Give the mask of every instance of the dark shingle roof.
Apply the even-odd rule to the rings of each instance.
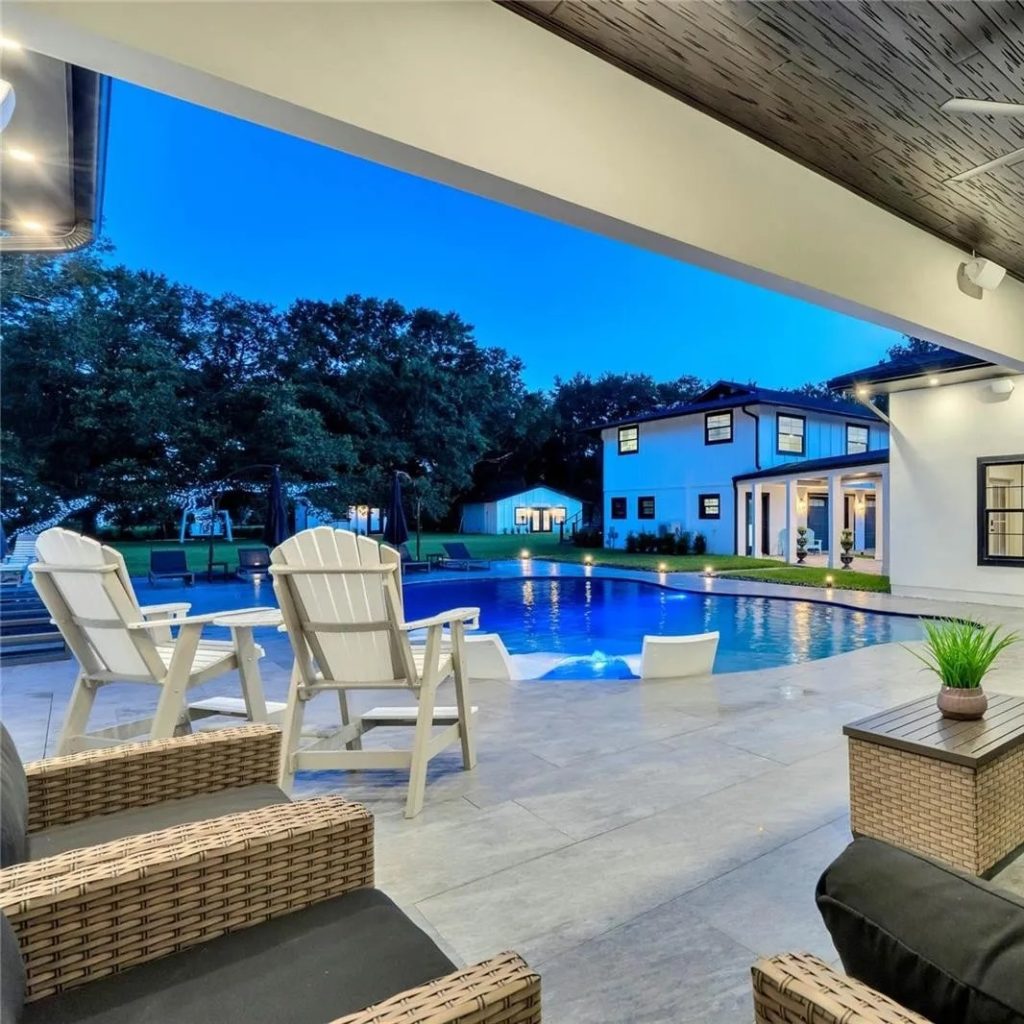
[[[809,396],[752,385],[726,381],[719,381],[691,402],[662,407],[627,418],[596,424],[589,429],[598,429],[642,422],[675,418],[700,413],[733,408],[744,405],[761,403],[877,422],[879,417],[873,415],[860,403]]]
[[[835,456],[785,463],[763,470],[735,475],[734,482],[780,476],[786,476],[796,473],[811,473],[832,469],[847,468],[889,462],[889,448],[858,453]]]
[[[828,388],[837,391],[845,391],[861,384],[869,384],[908,379],[924,376],[992,366],[991,362],[963,353],[943,350],[938,352],[912,356],[880,363],[833,378],[828,381]]]

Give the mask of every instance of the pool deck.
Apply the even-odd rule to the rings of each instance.
[[[799,665],[680,681],[623,680],[473,682],[472,699],[479,707],[479,766],[473,773],[461,772],[456,749],[433,761],[424,812],[412,822],[402,818],[405,777],[393,772],[327,773],[301,778],[297,796],[334,791],[367,804],[377,817],[377,883],[437,938],[455,959],[470,962],[511,947],[522,953],[543,975],[545,1019],[561,1024],[615,1022],[748,1024],[751,1017],[749,966],[758,955],[805,949],[831,959],[836,957],[812,900],[819,873],[850,840],[844,723],[935,690],[935,683],[900,644],[885,644]],[[72,661],[11,668],[3,672],[3,717],[27,759],[51,750],[74,675]],[[1024,610],[926,601],[835,591],[831,601],[867,610],[929,615],[963,615],[1024,629]],[[703,592],[831,600],[825,591],[668,573],[666,584]],[[198,587],[193,591],[139,589],[143,602],[193,597],[225,607],[254,602],[251,584]],[[283,700],[291,661],[286,638],[269,631],[258,637],[268,652],[261,666],[269,698]],[[152,690],[118,685],[97,702],[111,723],[151,704]],[[1009,650],[986,688],[1024,696],[1024,644]],[[539,562],[496,564],[491,575],[585,575],[584,567]],[[311,729],[332,723],[337,703],[323,697],[310,704]],[[1023,857],[1000,874],[1001,883],[1024,894]],[[401,700],[392,694],[359,693],[356,708]],[[601,568],[593,574],[651,580],[654,574]],[[202,689],[202,693],[235,693],[227,677]],[[435,573],[430,578],[465,578],[465,573]]]

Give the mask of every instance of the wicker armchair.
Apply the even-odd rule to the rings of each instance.
[[[87,999],[91,986],[130,987],[123,1006],[141,1013],[150,990],[138,982],[165,957],[175,980],[204,989],[205,959],[193,977],[184,966],[190,950],[212,959],[217,940],[223,943],[270,930],[320,904],[355,895],[373,885],[373,819],[366,809],[335,796],[273,806],[81,849],[0,870],[0,906],[17,939],[25,975],[25,1022],[76,1020],[76,1003],[59,994],[72,989],[75,1000]],[[396,994],[371,1008],[334,1018],[341,1024],[540,1024],[539,979],[516,954],[508,953]],[[303,958],[287,957],[291,985],[303,988],[330,985],[343,992],[346,984],[329,973],[303,975]],[[231,1000],[222,1024],[255,1019],[248,988]]]
[[[30,834],[80,821],[98,815],[107,815],[246,786],[276,783],[281,736],[279,727],[257,724],[210,731],[164,740],[134,742],[116,747],[106,747],[27,763],[24,768],[28,789],[28,830]]]
[[[840,973],[810,954],[786,954],[759,960],[752,969],[755,1015],[756,1024],[930,1024],[925,1018],[901,1006],[865,985]]]

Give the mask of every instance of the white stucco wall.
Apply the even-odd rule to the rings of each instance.
[[[994,396],[987,382],[975,382],[896,393],[889,399],[892,424],[890,465],[891,495],[891,583],[895,594],[1018,606],[1024,605],[1024,567],[977,565],[977,458],[1024,453],[1024,376],[1016,376],[1014,392],[1007,397]]]
[[[618,533],[617,547],[624,546],[627,533],[643,531],[658,532],[659,527],[704,533],[710,553],[727,554],[735,552],[736,509],[733,476],[786,463],[846,454],[846,422],[859,422],[845,417],[795,410],[806,417],[804,456],[777,454],[776,415],[780,407],[754,404],[749,409],[759,417],[757,421],[737,407],[733,411],[733,442],[706,446],[704,438],[704,413],[641,423],[639,450],[634,454],[619,455],[617,427],[603,429],[603,515],[605,534],[613,527]],[[697,514],[700,494],[720,494],[722,516],[717,520],[701,520]],[[869,447],[874,450],[888,446],[888,433],[884,422],[863,422],[869,426]],[[655,497],[655,519],[639,520],[637,503],[640,496]],[[778,501],[772,501],[773,539],[784,526],[784,509]],[[626,497],[626,519],[612,519],[611,498]],[[755,429],[760,435],[760,467],[755,460]]]

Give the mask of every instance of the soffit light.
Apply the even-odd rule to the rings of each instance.
[[[21,219],[18,224],[24,231],[32,233],[45,233],[47,229],[46,225],[39,221],[31,219]]]
[[[863,385],[856,387],[856,394],[861,397],[867,397],[870,393],[868,388]]]
[[[0,36],[0,50],[16,52],[23,50],[23,46],[18,42],[12,38]]]
[[[13,160],[24,163],[34,163],[37,159],[35,154],[27,150],[20,147],[11,147],[4,150],[4,154]]]
[[[928,378],[928,382],[930,386],[937,386],[940,382],[938,377],[932,376]]]

